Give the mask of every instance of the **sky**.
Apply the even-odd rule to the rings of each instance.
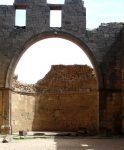
[[[18,63],[18,67],[16,69],[16,74],[21,74],[20,80],[23,82],[25,82],[25,76],[24,72],[26,72],[26,77],[27,75],[26,82],[29,83],[35,83],[37,80],[42,78],[47,74],[51,67],[51,65],[60,64],[68,65],[79,64],[87,64],[91,66],[91,64],[88,58],[81,48],[80,48],[75,44],[67,40],[58,38],[50,38],[49,40],[47,39],[42,40],[36,43],[29,48],[25,53],[21,59],[19,65]],[[21,68],[22,65],[23,67],[23,69],[19,69]],[[33,74],[33,78],[31,77]]]
[[[27,50],[21,58],[16,68],[15,73],[18,74],[18,79],[22,82],[30,83],[34,83],[38,80],[44,77],[46,73],[50,70],[51,66],[51,65],[58,64],[87,64],[91,66],[92,66],[89,59],[87,57],[83,51],[83,50],[78,47],[78,46],[71,42],[60,38],[54,39],[49,38],[38,42],[33,45],[28,49]],[[87,29],[91,29],[96,28],[102,23],[115,22],[124,22],[124,0],[117,0],[119,1],[113,0],[84,0],[84,6],[86,7],[87,25]],[[18,25],[18,23],[23,25],[26,23],[20,18],[25,18],[25,13],[24,11],[21,15],[20,12],[16,12],[17,16],[16,24]],[[0,0],[0,5],[12,5],[14,1],[12,0]],[[59,3],[63,4],[65,0],[47,0],[48,3]],[[61,18],[58,16],[62,15],[60,13],[56,13],[50,16],[54,19]],[[58,26],[61,25],[59,21]],[[54,24],[50,25],[54,27]],[[53,21],[56,22],[58,21]]]

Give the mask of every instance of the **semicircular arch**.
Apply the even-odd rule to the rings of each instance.
[[[74,43],[80,47],[86,54],[91,62],[95,70],[96,76],[97,76],[98,86],[99,89],[102,88],[103,83],[102,82],[102,78],[99,66],[98,67],[98,63],[94,54],[92,51],[83,40],[81,40],[78,38],[68,33],[64,32],[44,32],[44,33],[36,35],[28,39],[16,54],[13,58],[9,66],[7,74],[6,79],[5,87],[10,88],[11,88],[12,79],[14,71],[20,59],[26,50],[32,45],[41,40],[49,38],[62,38],[70,41]]]

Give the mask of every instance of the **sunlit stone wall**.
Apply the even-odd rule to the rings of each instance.
[[[78,131],[84,129],[89,133],[97,132],[99,127],[98,121],[99,115],[99,104],[98,100],[97,81],[93,69],[85,65],[72,65],[68,66],[60,65],[54,65],[45,77],[39,81],[33,86],[31,85],[32,90],[29,90],[29,85],[25,88],[25,93],[23,88],[19,91],[18,89],[25,86],[21,85],[16,88],[12,88],[17,90],[13,92],[12,97],[12,121],[13,131],[21,130],[24,129],[42,131]],[[17,84],[13,84],[16,86],[17,87]],[[32,93],[34,90],[34,94]]]
[[[32,126],[34,118],[35,102],[35,96],[34,98],[33,94],[28,94],[20,93],[12,92],[12,102],[11,111],[12,117],[11,115],[12,119],[11,121],[12,123],[12,131],[15,132],[19,131],[20,130],[32,130]]]

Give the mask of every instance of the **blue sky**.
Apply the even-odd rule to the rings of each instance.
[[[87,9],[87,28],[94,28],[98,27],[101,23],[116,22],[124,22],[124,0],[85,0],[85,5]]]
[[[15,73],[19,75],[19,80],[22,82],[30,83],[34,83],[38,80],[45,76],[45,75],[50,69],[51,65],[58,64],[87,64],[91,66],[90,60],[88,58],[83,51],[83,50],[78,47],[78,46],[71,42],[63,39],[47,39],[40,41],[31,46],[24,54],[21,58],[16,68]],[[84,0],[84,4],[87,10],[87,28],[90,29],[97,28],[101,23],[116,22],[124,22],[124,0],[117,0],[119,1],[113,0]],[[0,4],[12,5],[14,1],[12,0],[0,0]],[[49,3],[53,2],[54,3],[63,3],[63,0],[48,0]],[[20,16],[18,20],[22,22],[21,17]],[[55,19],[56,18],[58,17],[54,15]]]

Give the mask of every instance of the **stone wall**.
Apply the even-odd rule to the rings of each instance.
[[[120,92],[116,93],[118,92],[113,92],[111,95],[110,93],[106,94],[107,96],[106,106],[106,110],[104,114],[104,118],[106,118],[106,129],[108,133],[106,134],[112,134],[110,133],[117,134],[122,134],[122,108],[121,110],[122,106],[122,99],[121,95],[122,96]]]
[[[81,0],[65,0],[65,4],[61,5],[58,4],[50,6],[50,5],[46,3],[46,0],[16,0],[13,6],[0,5],[0,64],[0,103],[3,106],[0,109],[2,113],[0,117],[2,120],[0,126],[5,125],[10,127],[11,123],[10,106],[11,108],[11,88],[12,78],[15,67],[25,50],[33,44],[40,40],[53,37],[63,38],[69,40],[73,42],[82,48],[86,53],[90,59],[95,69],[98,81],[99,91],[99,103],[100,117],[99,123],[101,132],[104,128],[104,133],[108,130],[113,133],[118,129],[124,132],[124,114],[123,109],[124,105],[123,98],[123,82],[122,73],[124,69],[124,64],[123,60],[124,52],[124,43],[123,39],[124,35],[124,23],[113,23],[101,24],[97,29],[91,30],[86,30],[86,10]],[[58,28],[58,27],[51,28],[49,19],[50,15],[50,10],[54,9],[58,9],[62,10],[62,27]],[[15,15],[16,9],[26,9],[26,27],[19,27],[15,26]],[[119,115],[120,120],[114,118]],[[118,120],[119,125],[115,124]],[[118,103],[119,107],[115,104]],[[122,108],[120,106],[122,102]],[[109,111],[109,106],[111,108]],[[109,122],[109,125],[106,123]]]
[[[92,30],[88,30],[88,28],[85,33],[84,39],[88,45],[92,50],[97,58],[98,61],[100,62],[104,62],[104,60],[103,60],[106,56],[109,51],[111,50],[111,55],[113,54],[112,52],[113,50],[111,48],[116,42],[120,38],[120,33],[124,26],[124,23],[121,23],[113,22],[111,23],[100,23],[102,24],[98,27]]]
[[[35,112],[35,118],[36,122],[41,122],[41,124],[34,124],[34,128],[42,130],[59,131],[77,131],[81,129],[82,128],[86,128],[87,132],[93,130],[98,131],[99,126],[98,121],[99,123],[99,113],[98,90],[96,78],[94,74],[93,69],[87,66],[83,66],[79,65],[69,66],[59,65],[57,66],[52,66],[51,71],[46,75],[44,79],[40,80],[36,85],[37,97],[37,104]]]
[[[13,79],[12,86],[11,103],[12,103],[11,108],[11,115],[12,131],[15,132],[21,130],[32,130],[32,126],[34,118],[34,114],[35,104],[36,103],[35,98],[35,89],[33,84],[23,84],[17,80],[17,76],[14,76]]]
[[[93,69],[87,66],[83,65],[66,66],[62,65],[54,65],[45,77],[37,82],[34,86],[27,85],[27,87],[31,87],[31,88],[35,86],[35,94],[29,93],[25,90],[25,95],[24,92],[25,88],[21,89],[24,85],[19,84],[18,80],[13,82],[14,87],[12,88],[17,91],[12,93],[12,123],[13,131],[17,131],[23,129],[43,131],[77,131],[83,128],[85,128],[89,133],[94,131],[97,132],[99,127],[99,112],[98,91],[98,87],[95,75]],[[16,81],[18,83],[18,89],[17,87]]]
[[[29,84],[23,83],[22,85],[22,83],[18,81],[18,76],[16,75],[13,76],[12,86],[12,90],[15,91],[17,92],[15,93],[19,92],[17,93],[25,93],[23,94],[27,93],[28,94],[35,93],[35,85],[33,84]]]
[[[0,124],[3,124],[2,120],[3,122],[3,115],[2,108],[3,110],[2,99],[2,92],[0,92]]]
[[[34,117],[35,113],[34,115],[35,103],[36,103],[35,96],[32,94],[26,94],[22,93],[12,92],[11,99],[12,99],[11,114],[12,131],[12,132],[16,132],[20,130],[32,130],[32,128]]]

